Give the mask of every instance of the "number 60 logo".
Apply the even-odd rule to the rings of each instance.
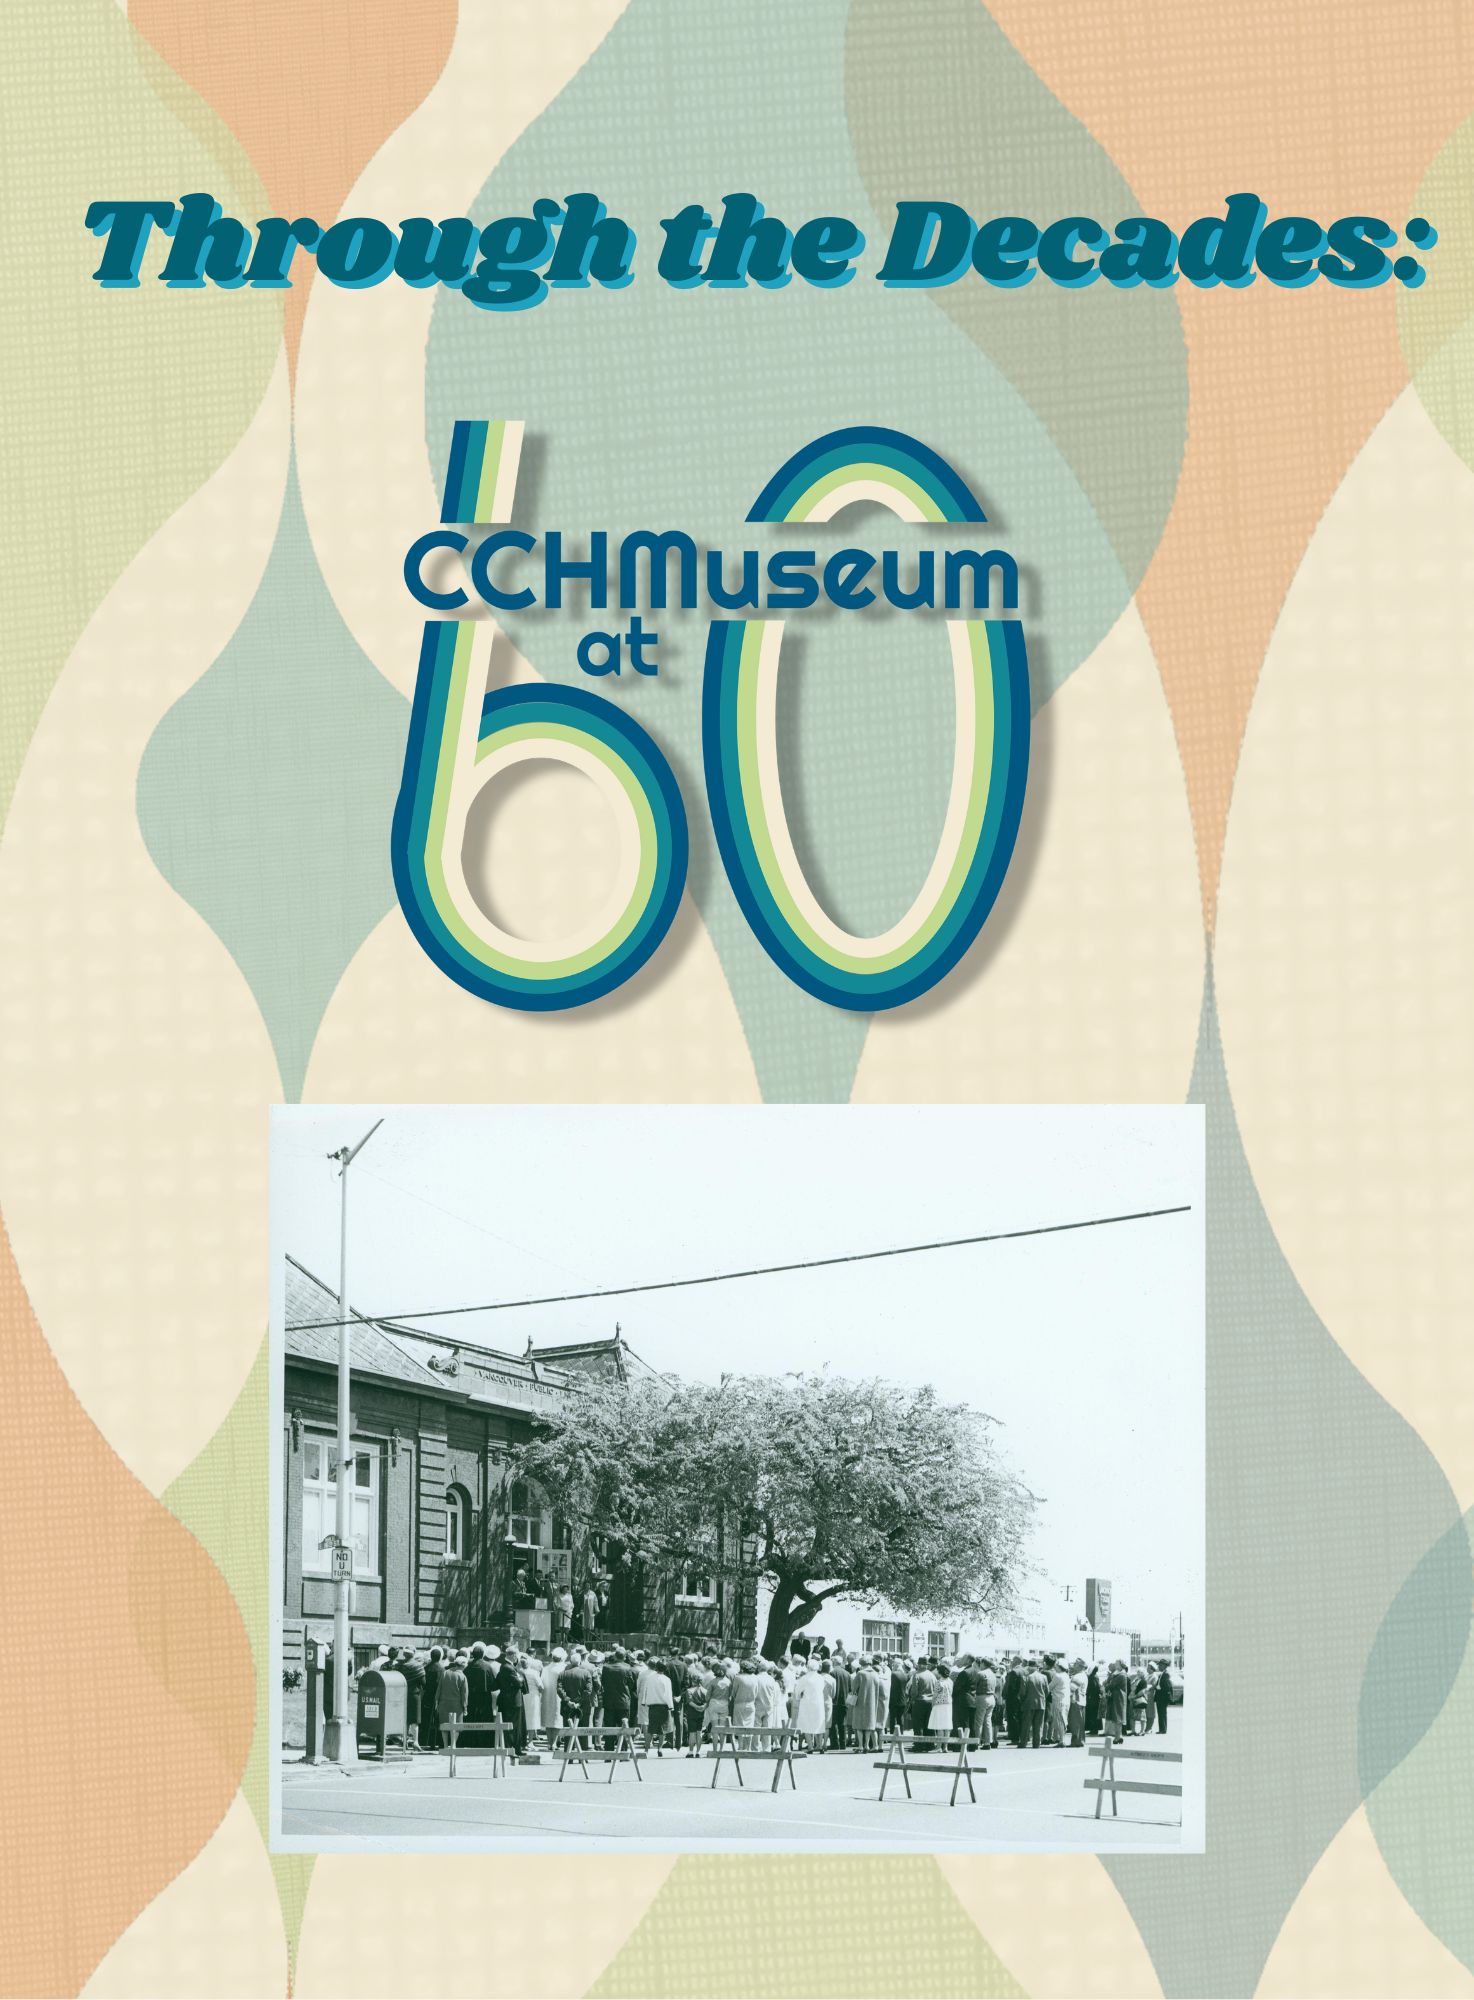
[[[448,977],[485,1000],[520,1010],[559,1010],[591,1002],[625,983],[657,951],[678,909],[688,863],[688,822],[675,776],[653,738],[612,701],[578,688],[521,685],[488,693],[486,629],[473,622],[437,621],[426,625],[392,838],[393,873],[401,906],[420,945]],[[819,904],[797,859],[782,800],[775,735],[782,621],[755,619],[710,622],[703,682],[703,759],[712,824],[727,877],[757,940],[791,980],[822,1001],[852,1011],[879,1011],[912,1000],[944,979],[977,937],[1001,889],[1017,836],[1029,763],[1030,709],[1025,635],[1017,620],[947,620],[957,727],[948,804],[936,857],[909,911],[881,935],[862,939],[842,929]],[[586,774],[610,802],[620,829],[618,881],[609,903],[576,935],[548,944],[532,944],[503,931],[470,890],[462,861],[468,813],[481,791],[522,761],[556,761]],[[854,426],[822,437],[795,454],[771,480],[748,514],[749,521],[826,521],[855,500],[879,501],[906,521],[983,522],[977,499],[943,458],[901,432]],[[459,424],[447,490],[462,494],[454,520],[507,519],[521,426]]]

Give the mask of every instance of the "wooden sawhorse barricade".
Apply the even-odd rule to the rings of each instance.
[[[640,1766],[641,1752],[638,1746],[635,1723],[626,1722],[616,1725],[561,1725],[553,1748],[561,1744],[563,1755],[558,1782],[562,1783],[571,1762],[581,1767],[586,1782],[589,1778],[589,1750],[596,1760],[609,1762],[608,1782],[612,1783],[616,1766],[621,1762],[631,1763],[638,1782],[643,1782]]]
[[[455,1778],[457,1765],[457,1741],[472,1731],[494,1731],[491,1749],[491,1767],[493,1777],[506,1775],[507,1745],[504,1720],[500,1717],[442,1725],[450,1734],[449,1765],[449,1777]]]
[[[953,1776],[949,1805],[955,1807],[960,1784],[965,1778],[971,1802],[976,1803],[973,1775],[985,1775],[987,1766],[970,1764],[967,1731],[959,1732],[956,1763],[929,1762],[923,1759],[907,1763],[906,1744],[909,1739],[914,1752],[918,1741],[914,1732],[909,1735],[899,1729],[886,1735],[887,1754],[884,1764],[877,1763],[874,1767],[883,1771],[879,1800],[884,1801],[887,1782],[894,1766],[902,1774],[908,1800],[912,1797],[909,1779],[913,1771]],[[935,1747],[929,1740],[925,1745],[928,1751]]]
[[[714,1790],[724,1756],[730,1758],[735,1767],[740,1787],[745,1785],[742,1773],[742,1759],[774,1762],[771,1792],[778,1792],[783,1769],[787,1769],[792,1789],[797,1790],[792,1751],[793,1727],[736,1726],[729,1723],[714,1724],[711,1731],[715,1752],[711,1785]],[[741,1740],[757,1737],[776,1739],[776,1747],[756,1749],[751,1747],[744,1749]]]
[[[1100,1746],[1090,1746],[1090,1756],[1103,1759],[1100,1778],[1086,1777],[1085,1788],[1097,1790],[1095,1818],[1100,1819],[1105,1792],[1111,1792],[1113,1817],[1118,1816],[1117,1792],[1151,1794],[1182,1798],[1182,1784],[1158,1783],[1139,1780],[1117,1778],[1114,1767],[1117,1760],[1132,1760],[1182,1764],[1182,1754],[1176,1752],[1127,1748],[1108,1739]]]

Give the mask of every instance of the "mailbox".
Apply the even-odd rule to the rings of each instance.
[[[380,1758],[386,1757],[389,1740],[397,1737],[403,1754],[408,1754],[406,1713],[407,1689],[404,1677],[395,1671],[371,1669],[359,1676],[357,1699],[357,1739],[360,1745],[367,1742],[376,1746]]]

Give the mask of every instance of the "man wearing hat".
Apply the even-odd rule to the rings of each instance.
[[[1158,1673],[1155,1685],[1155,1704],[1159,1734],[1167,1734],[1167,1714],[1170,1703],[1173,1687],[1168,1660],[1162,1660],[1157,1663]]]
[[[632,1720],[637,1676],[624,1649],[617,1647],[612,1650],[601,1671],[604,1713],[606,1726],[621,1726]]]
[[[424,1668],[424,1683],[421,1695],[420,1712],[420,1740],[422,1747],[428,1751],[437,1751],[441,1746],[438,1705],[438,1684],[443,1670],[444,1650],[437,1645],[430,1648],[427,1662]]]
[[[528,1680],[516,1648],[509,1645],[496,1674],[495,1684],[499,1711],[514,1753],[520,1756],[525,1749],[527,1740],[526,1703]]]
[[[564,1724],[584,1728],[589,1727],[594,1691],[593,1674],[587,1663],[586,1650],[581,1646],[576,1646],[572,1652],[569,1663],[560,1676],[560,1692]]]
[[[665,1672],[672,1689],[672,1709],[671,1722],[673,1747],[678,1751],[684,1746],[685,1706],[684,1697],[689,1675],[689,1671],[686,1660],[680,1654],[673,1653],[664,1663]]]
[[[494,1682],[496,1669],[492,1661],[500,1656],[493,1647],[490,1656],[484,1642],[477,1641],[471,1646],[469,1662],[465,1671],[468,1691],[468,1701],[465,1719],[468,1724],[489,1723],[495,1718]]]

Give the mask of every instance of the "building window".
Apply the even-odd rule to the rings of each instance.
[[[467,1497],[461,1488],[452,1485],[446,1493],[445,1559],[449,1561],[459,1561],[464,1558],[467,1544]]]
[[[687,1571],[678,1575],[675,1596],[677,1604],[707,1606],[716,1604],[717,1598],[715,1579],[707,1573],[695,1571]]]
[[[910,1623],[867,1619],[862,1622],[862,1650],[871,1653],[899,1655],[909,1651]]]
[[[305,1435],[302,1446],[303,1503],[302,1514],[302,1565],[305,1573],[331,1574],[331,1552],[322,1543],[336,1531],[338,1454],[336,1442],[326,1437]],[[354,1551],[354,1576],[360,1579],[379,1576],[379,1453],[376,1447],[356,1444],[352,1467],[349,1539]]]
[[[929,1630],[927,1636],[927,1653],[929,1657],[941,1658],[957,1654],[959,1642],[959,1634],[938,1630]]]
[[[520,1480],[513,1483],[510,1495],[510,1512],[509,1539],[520,1547],[535,1548],[541,1545],[542,1512],[536,1494],[529,1484]]]

